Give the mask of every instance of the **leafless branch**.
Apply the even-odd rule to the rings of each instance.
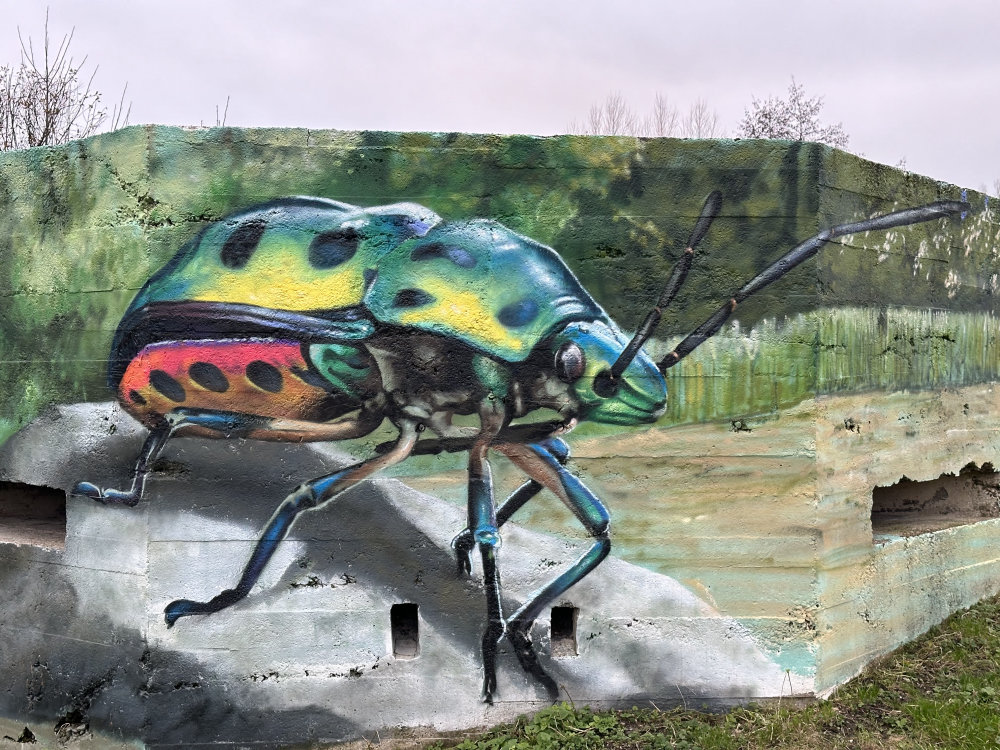
[[[613,92],[602,103],[591,106],[586,122],[582,126],[574,122],[571,126],[571,132],[589,135],[627,135],[645,137],[677,136],[710,138],[719,135],[718,116],[703,99],[698,99],[682,120],[676,107],[661,93],[656,94],[651,112],[643,117],[638,116],[620,92]]]
[[[820,115],[823,105],[823,97],[807,97],[803,86],[792,77],[788,90],[787,98],[768,97],[762,101],[753,96],[751,106],[746,109],[738,131],[739,136],[747,138],[771,138],[825,143],[832,146],[843,148],[847,146],[849,139],[841,123],[825,126],[820,123]]]
[[[53,45],[49,33],[49,16],[47,10],[41,49],[37,51],[33,40],[17,30],[21,48],[21,58],[18,65],[0,67],[0,148],[5,150],[57,144],[88,136],[98,131],[107,119],[107,110],[102,104],[101,93],[93,88],[97,67],[88,76],[84,73],[87,57],[77,63],[70,53],[74,31],[64,35],[57,45]],[[130,109],[123,114],[125,89],[120,101],[113,111],[112,124],[117,127],[127,124]]]
[[[666,96],[658,92],[655,96],[652,111],[645,121],[644,126],[644,134],[655,137],[677,136],[679,115],[676,107],[670,104]]]
[[[690,107],[684,119],[682,130],[684,136],[690,138],[712,138],[717,136],[719,129],[717,112],[709,108],[707,101],[699,97]]]

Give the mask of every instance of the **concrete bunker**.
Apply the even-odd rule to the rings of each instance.
[[[89,724],[152,744],[259,743],[290,745],[317,738],[353,739],[387,726],[458,728],[498,721],[549,702],[506,642],[497,651],[499,701],[482,704],[483,575],[456,576],[453,541],[467,524],[467,461],[458,453],[421,452],[298,522],[245,600],[168,628],[164,610],[180,596],[206,601],[237,582],[262,528],[296,485],[366,459],[389,435],[319,444],[183,437],[153,463],[145,500],[132,509],[98,502],[63,495],[83,481],[128,488],[148,432],[122,408],[140,402],[107,390],[109,354],[130,300],[187,242],[205,237],[206,272],[157,289],[185,289],[187,308],[205,326],[191,339],[187,323],[160,330],[175,338],[150,344],[144,397],[171,405],[224,392],[282,420],[306,392],[319,413],[340,403],[314,391],[316,365],[332,379],[359,374],[369,315],[376,306],[394,320],[440,308],[424,333],[449,337],[441,372],[456,364],[494,395],[500,350],[529,342],[523,332],[548,320],[554,306],[519,262],[485,273],[493,254],[415,240],[372,271],[356,231],[322,231],[267,266],[298,274],[277,284],[258,265],[276,247],[254,223],[233,235],[220,219],[277,199],[299,218],[275,225],[312,237],[311,211],[337,214],[345,198],[368,210],[412,199],[427,211],[402,224],[371,214],[387,234],[426,230],[424,218],[437,215],[457,233],[501,225],[549,248],[623,331],[637,326],[666,282],[703,197],[720,190],[725,207],[647,353],[657,361],[727,298],[740,279],[818,229],[961,196],[961,190],[812,144],[323,132],[219,129],[187,131],[148,125],[48,151],[6,155],[0,175],[17,189],[15,210],[2,212],[12,251],[1,258],[9,303],[0,414],[0,475],[20,499],[1,512],[0,526],[56,526],[60,552],[24,543],[0,543],[5,589],[0,615],[1,671],[14,686],[0,701],[3,715],[64,716],[69,695],[84,695]],[[668,371],[666,414],[649,426],[581,424],[545,461],[553,473],[568,448],[567,471],[607,507],[614,541],[608,559],[545,606],[532,628],[538,659],[565,693],[605,706],[700,695],[710,706],[785,694],[824,695],[873,659],[997,589],[996,524],[972,522],[997,516],[992,461],[1000,449],[1000,325],[990,279],[997,262],[982,197],[968,191],[969,216],[839,239],[765,293],[741,304],[732,321],[681,365]],[[594,502],[574,516],[546,489],[504,525],[502,608],[511,615],[597,543],[580,531],[603,526]],[[219,348],[215,370],[207,358],[217,321],[196,287],[240,305],[261,299],[265,316],[247,322],[240,350]],[[275,339],[273,363],[259,350],[262,320],[294,328],[304,317],[342,338],[316,346]],[[517,464],[495,461],[496,503],[534,491]],[[370,307],[342,308],[348,298],[318,294],[342,270],[359,291],[382,283]],[[452,360],[456,340],[489,330],[482,358]],[[957,471],[956,455],[979,466],[928,487],[902,479]],[[934,512],[963,525],[928,535]],[[444,400],[465,381],[458,378],[430,395]],[[523,364],[541,374],[558,352]],[[910,527],[883,545],[894,517]],[[71,196],[53,205],[52,185],[65,185]],[[419,391],[426,384],[409,375],[397,382]],[[194,341],[183,358],[168,344]],[[533,243],[519,257],[544,258]]]

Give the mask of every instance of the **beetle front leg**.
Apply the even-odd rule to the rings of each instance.
[[[484,587],[487,609],[487,626],[482,638],[482,658],[484,669],[484,679],[483,694],[485,702],[492,703],[496,685],[496,660],[498,644],[503,637],[505,629],[500,596],[500,585],[496,554],[501,541],[499,532],[493,494],[493,486],[490,466],[486,457],[488,446],[485,442],[479,442],[470,450],[468,492],[468,522],[472,537],[479,549],[483,565]]]
[[[364,479],[380,470],[403,460],[410,454],[416,442],[417,429],[415,424],[405,423],[401,426],[399,438],[391,451],[333,473],[302,484],[283,501],[264,528],[236,586],[222,592],[206,602],[182,599],[171,602],[164,610],[167,626],[171,628],[179,618],[190,615],[214,613],[239,601],[247,595],[260,576],[279,544],[285,537],[301,512],[321,507]]]

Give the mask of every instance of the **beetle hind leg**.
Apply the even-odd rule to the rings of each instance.
[[[574,514],[587,530],[593,541],[592,546],[565,571],[531,595],[526,603],[505,622],[506,634],[524,671],[532,676],[546,688],[552,701],[558,697],[558,685],[542,666],[530,636],[530,629],[540,613],[555,600],[596,568],[610,553],[610,517],[602,502],[576,477],[564,468],[568,455],[568,449],[562,440],[526,445],[508,443],[495,446],[538,484],[552,490]]]
[[[72,495],[84,496],[101,503],[124,505],[130,507],[137,505],[143,494],[148,476],[156,459],[174,432],[175,426],[165,419],[153,428],[144,442],[135,466],[130,489],[124,490],[101,488],[90,482],[82,481],[77,483],[71,491]]]
[[[501,528],[516,512],[543,489],[543,485],[533,479],[529,479],[512,493],[499,507],[496,512],[497,527]],[[456,555],[457,571],[459,575],[472,574],[472,555],[476,545],[472,531],[467,527],[452,539],[451,545]],[[569,457],[569,447],[562,439],[552,438],[540,443],[561,465],[565,465]]]
[[[270,422],[268,419],[249,415],[198,409],[177,408],[167,413],[151,430],[140,451],[133,473],[132,484],[128,490],[104,489],[90,482],[77,482],[70,494],[88,497],[100,503],[124,505],[131,507],[137,505],[144,493],[146,482],[156,460],[168,441],[174,436],[193,430],[199,430],[201,434],[216,436],[244,436]]]

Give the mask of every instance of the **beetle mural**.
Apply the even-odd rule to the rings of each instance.
[[[399,432],[396,441],[378,447],[372,457],[300,485],[284,499],[266,525],[236,585],[207,601],[175,600],[164,609],[168,627],[184,616],[216,612],[245,598],[299,514],[326,506],[352,485],[411,455],[444,451],[468,452],[467,525],[453,540],[459,573],[472,573],[475,550],[481,559],[487,623],[482,639],[483,697],[489,703],[496,692],[497,645],[506,637],[523,669],[556,698],[559,687],[542,665],[529,634],[539,614],[602,562],[610,552],[609,514],[601,500],[565,467],[571,454],[563,436],[581,420],[629,426],[654,423],[663,413],[667,396],[664,373],[721,329],[739,303],[815,254],[828,241],[844,235],[892,228],[960,214],[968,204],[948,200],[832,227],[798,245],[752,279],[658,363],[643,348],[689,272],[695,250],[721,208],[721,194],[709,195],[686,247],[655,304],[632,337],[626,336],[587,292],[555,251],[490,220],[446,221],[425,207],[404,203],[366,209],[322,198],[290,197],[254,207],[208,226],[143,286],[117,328],[109,361],[109,383],[125,410],[150,429],[127,489],[108,489],[80,481],[73,492],[103,503],[133,506],[140,501],[155,459],[172,437],[246,438],[274,441],[332,441],[366,436],[388,419]],[[502,525],[544,488],[555,494],[574,514],[593,541],[588,550],[509,615],[502,610],[499,554]],[[529,479],[500,504],[495,501],[489,458],[491,451],[509,459]],[[557,413],[556,420],[526,421],[541,409]],[[453,423],[458,416],[479,418],[475,428]]]

